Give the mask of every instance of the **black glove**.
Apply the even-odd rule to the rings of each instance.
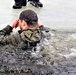
[[[5,32],[2,30],[0,30],[0,35],[5,35]]]
[[[39,27],[40,31],[50,32],[49,31],[51,30],[49,28],[45,27],[42,25]]]
[[[6,27],[1,30],[0,31],[0,35],[5,35],[3,36],[8,35],[12,32],[12,27],[8,25]]]

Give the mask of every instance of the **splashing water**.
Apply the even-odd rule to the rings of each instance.
[[[65,61],[70,59],[76,57],[76,36],[75,38],[76,33],[67,31],[51,31],[48,33],[43,32],[44,34],[44,36],[39,44],[37,45],[36,50],[36,51],[32,53],[32,56],[37,57],[38,57],[43,61],[41,62],[45,62],[47,64],[53,61]],[[51,36],[46,35],[48,34]]]

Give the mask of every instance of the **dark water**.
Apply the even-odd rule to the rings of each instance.
[[[59,31],[51,30],[49,33],[52,35],[50,36],[46,34],[45,33],[46,37],[47,38],[43,38],[43,40],[37,45],[36,49],[32,48],[33,49],[23,50],[22,50],[18,48],[11,45],[1,46],[0,47],[0,73],[3,75],[75,75],[76,73],[76,39],[75,35],[76,37],[76,32],[72,31],[71,32],[67,31]]]

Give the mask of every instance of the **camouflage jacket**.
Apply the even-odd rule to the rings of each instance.
[[[0,42],[4,45],[9,44],[11,44],[18,47],[22,48],[26,48],[34,46],[36,46],[38,42],[39,44],[40,40],[44,38],[45,34],[46,33],[43,33],[48,31],[46,28],[42,27],[38,28],[40,29],[28,29],[21,31],[21,30],[15,33],[12,32],[11,34],[3,37],[2,38]]]

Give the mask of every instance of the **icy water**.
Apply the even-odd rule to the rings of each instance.
[[[16,75],[14,74],[19,75],[75,75],[76,73],[76,31],[66,31],[50,30],[52,31],[45,33],[43,30],[44,36],[40,42],[36,47],[37,48],[34,48],[26,50],[27,49],[22,50],[18,48],[11,45],[1,46],[0,47],[0,73],[3,75]]]
[[[76,1],[74,0],[41,0],[44,6],[43,8],[36,8],[31,5],[28,3],[26,7],[22,7],[22,9],[12,9],[12,4],[13,6],[14,2],[13,0],[9,1],[11,0],[2,1],[2,0],[0,2],[0,29],[1,29],[7,25],[9,24],[11,25],[14,20],[19,17],[20,12],[27,9],[31,9],[35,11],[38,14],[39,18],[39,22],[45,26],[46,26],[52,29],[56,29],[50,31],[51,36],[49,38],[51,39],[46,38],[37,46],[37,50],[35,51],[33,50],[28,52],[21,50],[23,51],[18,51],[17,49],[10,46],[8,49],[8,46],[2,47],[1,46],[0,61],[1,65],[3,63],[9,67],[11,69],[17,68],[21,69],[21,67],[20,65],[28,64],[29,66],[29,62],[32,66],[33,62],[36,65],[41,65],[50,66],[51,73],[48,73],[48,75],[70,75],[76,75]],[[43,73],[40,75],[47,75],[45,72],[41,72]],[[36,66],[32,69],[35,70]],[[14,67],[11,68],[12,64]],[[29,56],[31,58],[28,58],[28,54]],[[16,67],[13,65],[14,63],[16,66]],[[28,59],[28,62],[25,61]],[[41,70],[45,70],[43,69],[41,68]],[[19,65],[16,64],[19,63]],[[38,68],[37,71],[39,71]],[[48,69],[47,69],[48,71],[50,70]],[[41,74],[36,74],[39,75]],[[29,54],[30,52],[30,56]],[[8,62],[8,66],[7,64]],[[14,75],[13,73],[12,75]],[[32,73],[31,75],[33,75]],[[10,51],[11,50],[13,51]]]

